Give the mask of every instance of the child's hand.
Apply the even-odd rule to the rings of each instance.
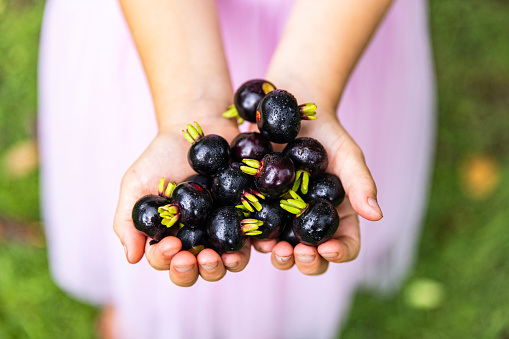
[[[114,221],[114,229],[126,250],[127,260],[131,263],[136,263],[141,260],[144,254],[147,260],[154,269],[161,270],[169,270],[171,280],[178,286],[190,286],[194,284],[200,275],[205,281],[218,281],[226,274],[226,270],[237,272],[243,270],[249,261],[250,253],[250,247],[249,243],[240,251],[234,253],[221,255],[210,249],[205,249],[196,257],[188,251],[181,251],[181,243],[178,238],[170,236],[153,245],[148,244],[150,240],[134,228],[131,215],[133,206],[138,199],[147,194],[156,194],[160,177],[166,177],[166,183],[174,181],[178,183],[194,173],[187,161],[187,154],[190,144],[182,135],[181,130],[186,128],[185,123],[181,125],[167,126],[164,131],[161,131],[150,145],[125,174],[122,182],[119,201]],[[225,121],[219,118],[216,125],[209,125],[201,124],[204,133],[221,135],[229,142],[238,134],[238,130],[233,123]],[[187,123],[193,124],[193,120]]]
[[[334,117],[330,114],[323,114],[317,113],[317,121],[303,122],[299,137],[311,137],[320,141],[328,152],[329,166],[327,172],[336,174],[341,180],[347,196],[342,204],[337,208],[341,221],[338,229],[333,238],[316,247],[299,244],[294,248],[287,242],[277,242],[277,240],[253,241],[254,248],[262,252],[272,252],[271,259],[273,265],[277,268],[285,270],[291,268],[295,263],[302,273],[311,275],[320,274],[326,271],[329,262],[339,263],[353,260],[358,256],[360,249],[359,215],[366,219],[374,221],[382,219],[382,213],[376,201],[377,192],[375,184],[367,167],[361,150]]]

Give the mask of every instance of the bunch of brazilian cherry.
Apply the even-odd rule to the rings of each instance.
[[[185,138],[192,144],[188,152],[188,162],[196,173],[180,184],[170,183],[164,188],[164,177],[159,184],[158,195],[147,195],[138,200],[132,209],[132,218],[136,229],[152,239],[151,244],[157,243],[166,236],[175,236],[182,241],[182,250],[188,250],[195,254],[205,248],[211,248],[220,254],[234,252],[243,248],[249,236],[259,239],[277,239],[288,242],[293,246],[299,243],[316,246],[330,239],[336,231],[340,221],[336,208],[344,199],[345,193],[338,177],[333,174],[325,173],[328,165],[328,155],[320,142],[311,138],[298,136],[302,120],[315,120],[316,106],[311,103],[300,105],[292,94],[277,88],[267,80],[255,79],[245,83],[235,92],[234,104],[222,115],[227,118],[236,118],[240,124],[246,120],[257,124],[259,132],[241,133],[229,144],[222,136],[211,134],[205,135],[199,124],[189,125],[182,131]],[[271,143],[287,144],[282,152],[274,152]]]

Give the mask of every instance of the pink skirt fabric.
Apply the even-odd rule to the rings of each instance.
[[[39,120],[43,214],[46,228],[51,270],[55,280],[65,291],[82,300],[96,304],[113,304],[117,310],[117,335],[123,338],[333,338],[346,316],[353,293],[362,285],[386,292],[396,288],[413,262],[428,190],[433,153],[435,128],[433,72],[429,42],[426,3],[422,0],[396,0],[351,78],[338,112],[341,121],[363,150],[379,190],[379,200],[385,216],[381,222],[373,223],[361,220],[362,248],[359,258],[351,263],[329,266],[327,273],[320,276],[303,276],[296,268],[280,272],[271,266],[269,256],[254,252],[247,268],[239,274],[227,274],[221,282],[210,283],[199,280],[192,288],[175,287],[169,280],[168,273],[153,270],[144,259],[136,265],[127,264],[121,244],[112,231],[112,222],[118,197],[121,177],[154,137],[157,129],[151,97],[138,56],[118,4],[115,0],[91,0],[87,1],[47,0],[41,39],[39,77]],[[250,0],[218,0],[223,36],[234,88],[249,79],[263,77],[284,25],[284,19],[291,7],[292,1]]]

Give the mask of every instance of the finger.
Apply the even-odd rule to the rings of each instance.
[[[273,249],[274,247],[277,243],[277,239],[267,239],[261,240],[252,238],[251,243],[252,241],[253,246],[258,252],[265,253],[270,253]]]
[[[213,282],[222,279],[226,273],[226,269],[222,262],[221,258],[218,253],[211,249],[203,249],[197,257],[198,266],[200,275],[204,280]]]
[[[198,269],[197,264],[196,257],[188,251],[181,251],[174,255],[170,267],[170,278],[173,283],[179,286],[186,287],[192,286],[196,282],[198,278]]]
[[[322,258],[318,253],[316,247],[309,246],[302,244],[298,244],[294,250],[295,262],[298,268],[303,274],[310,275],[316,275],[324,273],[328,267],[328,261]]]
[[[330,262],[337,263],[349,262],[357,258],[360,248],[359,244],[354,241],[348,237],[342,237],[338,239],[331,239],[324,243],[318,246],[318,253],[326,260]]]
[[[338,175],[341,180],[347,196],[348,196],[355,211],[364,218],[373,221],[380,220],[383,216],[382,212],[377,201],[377,191],[375,183],[369,170],[366,164],[364,156],[361,150],[351,137],[346,132],[338,139],[339,145],[331,162],[334,172]]]
[[[173,257],[180,251],[182,246],[181,242],[178,238],[171,236],[164,238],[158,243],[151,245],[150,244],[151,239],[147,239],[145,246],[145,255],[147,260],[152,267],[157,270],[166,270],[170,269],[170,265]]]
[[[293,267],[294,263],[294,255],[293,257],[294,250],[292,246],[286,241],[281,241],[276,244],[272,250],[271,261],[274,267],[281,270],[287,270]]]
[[[232,253],[225,253],[221,255],[222,262],[227,269],[232,272],[239,272],[243,270],[249,262],[250,256],[250,251],[251,247],[249,239],[244,247],[240,250]]]
[[[137,200],[136,195],[129,194],[123,183],[120,192],[120,196],[115,215],[113,225],[114,231],[119,238],[124,248],[128,262],[131,263],[137,263],[143,257],[144,251],[144,247],[146,240],[146,236],[136,230],[132,221],[132,209]],[[125,176],[123,182],[127,180]]]
[[[338,229],[334,234],[333,238],[318,246],[318,252],[322,257],[331,262],[337,263],[351,261],[358,257],[360,250],[360,237],[359,218],[351,206],[347,198],[339,208],[339,213],[341,217],[340,223]]]

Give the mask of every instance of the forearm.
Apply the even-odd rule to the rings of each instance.
[[[162,128],[173,123],[191,119],[202,121],[210,118],[203,109],[195,110],[184,106],[189,103],[202,102],[215,112],[210,112],[217,115],[231,103],[233,95],[222,43],[214,0],[188,0],[184,1],[154,0],[120,0],[121,5],[141,58],[153,97],[159,127]]]
[[[267,77],[277,85],[290,91],[298,98],[299,102],[314,101],[319,107],[325,107],[334,112],[347,81],[351,73],[379,23],[390,5],[391,0],[323,0],[319,1],[297,0],[286,25],[283,36],[270,65]]]

